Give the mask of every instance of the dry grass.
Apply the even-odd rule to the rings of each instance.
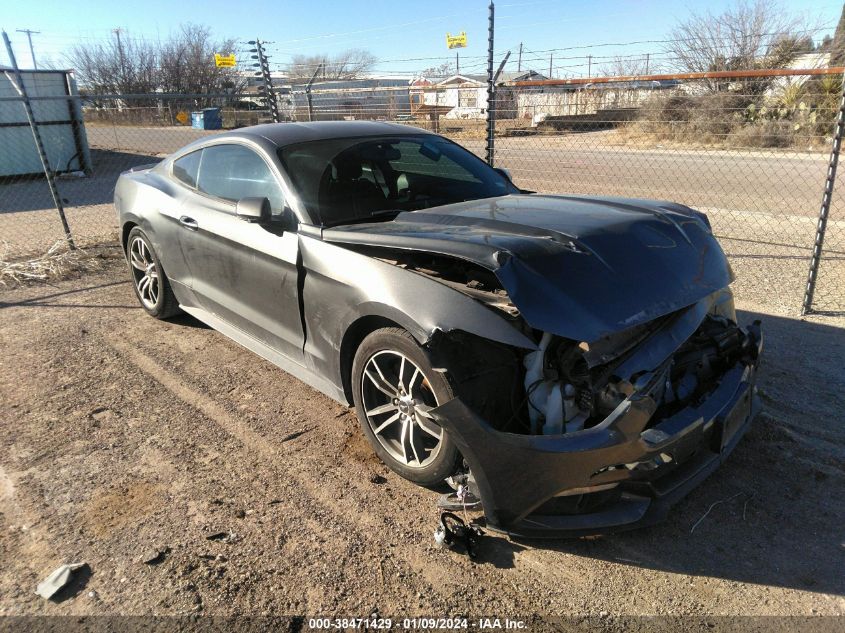
[[[32,283],[40,283],[64,279],[84,273],[101,270],[105,259],[110,258],[103,252],[91,252],[78,248],[70,251],[65,240],[59,240],[43,254],[34,258],[13,260],[9,258],[9,246],[4,241],[0,250],[0,288],[11,288]]]
[[[658,95],[648,100],[639,111],[637,119],[618,128],[617,137],[622,144],[645,145],[658,143],[670,146],[765,149],[776,148],[812,151],[829,148],[834,115],[827,106],[812,105],[822,99],[816,94],[804,95],[806,99],[796,103],[793,97],[785,106],[783,100],[770,97],[723,92],[703,95]]]

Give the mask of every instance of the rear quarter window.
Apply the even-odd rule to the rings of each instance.
[[[202,149],[188,154],[174,161],[172,168],[172,174],[176,179],[192,188],[197,188],[197,179]]]

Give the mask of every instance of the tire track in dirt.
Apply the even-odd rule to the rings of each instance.
[[[232,418],[227,411],[212,399],[197,392],[189,387],[185,383],[154,360],[123,341],[112,338],[102,338],[105,343],[147,376],[160,384],[175,396],[190,406],[198,410],[229,434],[233,436],[250,449],[270,460],[276,459],[280,451],[272,446],[261,437]]]
[[[474,582],[483,582],[492,587],[501,584],[503,572],[518,587],[559,595],[562,600],[566,597],[565,588],[579,587],[589,591],[598,580],[582,557],[568,553],[534,549],[512,544],[502,537],[491,535],[484,541],[489,565],[478,565],[464,557],[445,552],[440,556],[425,552],[419,547],[392,548],[391,553],[400,554],[408,569],[414,570],[428,586],[441,587],[457,591],[463,587],[462,579],[472,578]],[[126,343],[109,339],[109,344],[184,401],[197,408],[246,445],[264,455],[268,460],[279,459],[284,453],[269,440],[253,431],[237,420],[219,403],[188,386],[199,383],[201,376],[179,376],[164,368],[161,363]],[[298,485],[340,517],[352,518],[360,529],[370,534],[402,530],[403,523],[386,518],[379,518],[362,511],[357,499],[348,499],[350,492],[372,497],[364,482],[345,473],[332,477],[337,471],[324,472],[317,483],[315,472],[301,467],[298,460],[287,460],[285,472],[294,476]],[[402,494],[391,494],[382,488],[380,503],[386,506],[392,502],[401,508]],[[522,591],[507,597],[500,596],[496,598],[498,604],[511,598],[515,607],[520,604],[526,609],[531,602],[523,602]],[[344,442],[354,437],[364,442],[357,428],[357,422],[354,427],[343,431]],[[437,515],[431,497],[430,525],[432,530]],[[306,391],[311,389],[298,380],[284,376]],[[242,352],[240,347],[221,337],[221,342]],[[431,495],[420,489],[414,488],[414,494]],[[354,446],[354,452],[360,453],[360,447]],[[149,354],[158,351],[147,348]]]
[[[97,551],[80,543],[71,543],[72,548],[81,545],[83,550],[88,550],[89,559],[97,573],[109,574],[109,568],[114,564],[123,573],[136,580],[143,577],[144,567],[136,567],[134,561],[130,562],[132,546],[128,546],[130,558],[127,558],[127,549],[119,540],[123,538],[134,542],[137,535],[141,537],[141,543],[150,536],[143,536],[145,527],[137,522],[147,513],[130,498],[123,502],[125,495],[111,492],[112,486],[93,488],[94,495],[86,501],[75,496],[73,505],[66,506],[69,515],[87,518],[78,525],[87,531],[90,524],[96,528],[102,516],[108,521],[115,518],[108,513],[115,509],[123,511],[117,518],[120,524],[106,525],[107,530],[95,529],[93,534],[101,546]],[[48,384],[57,379],[50,360],[52,355],[49,350],[61,347],[67,349],[70,345],[56,345],[57,337],[67,344],[69,337],[78,340],[73,345],[73,353],[69,364],[63,366],[63,371],[70,370],[78,375],[85,375],[91,366],[100,363],[105,367],[120,370],[122,364],[128,371],[110,371],[112,381],[125,383],[125,377],[137,372],[137,366],[129,363],[120,353],[103,345],[99,336],[76,338],[76,333],[69,333],[52,324],[44,338],[54,344],[33,346],[24,363],[17,368],[22,377],[38,371],[42,385],[33,394],[36,400],[42,398],[49,392]],[[179,429],[181,420],[177,420],[175,424],[166,426],[170,437],[165,441],[158,442],[176,453],[171,460],[153,447],[151,454],[144,450],[148,445],[143,443],[132,457],[132,461],[121,465],[118,472],[132,481],[144,481],[149,478],[167,481],[170,500],[162,500],[161,507],[173,505],[172,494],[191,489],[195,483],[201,491],[203,483],[208,490],[209,471],[213,473],[213,469],[200,461],[191,461],[192,466],[186,468],[184,452],[178,448],[184,441],[180,442]],[[314,548],[314,544],[309,537],[322,534],[331,546],[334,555],[339,549],[343,572],[350,575],[343,583],[351,583],[355,579],[368,579],[375,585],[378,581],[377,575],[360,560],[352,557],[356,546],[355,540],[333,526],[320,524],[309,515],[296,511],[312,506],[312,499],[300,495],[285,506],[285,517],[296,523],[297,530],[287,530],[284,545],[289,559],[294,558],[303,561],[302,551]],[[68,545],[64,538],[51,534],[48,529],[52,521],[41,521],[37,530],[31,528],[7,541],[19,554],[20,561],[27,561],[33,581],[42,575],[47,567],[56,563],[54,559],[57,551],[66,551]],[[290,573],[286,574],[296,587],[302,588],[308,612],[316,613],[323,612],[331,603],[332,588],[322,584],[306,564],[287,568]],[[105,466],[97,463],[95,456],[100,453],[104,442],[110,444],[115,438],[107,433],[95,433],[86,437],[89,468],[99,469]],[[108,380],[92,384],[80,384],[79,388],[89,402],[107,402],[111,396]],[[126,599],[137,601],[140,596],[125,593],[125,589],[132,586],[128,584],[118,586],[122,593],[104,592],[100,609],[107,605],[119,610]],[[131,421],[120,434],[122,439],[131,441],[131,436],[156,438],[160,439],[159,428],[146,430]],[[42,505],[37,492],[37,486],[31,491],[32,486],[21,486],[18,495],[23,508],[34,508]],[[152,413],[162,399],[150,388],[145,388],[145,392],[154,396],[144,400],[145,410]],[[181,550],[182,573],[193,568],[195,564],[187,551]],[[167,525],[163,531],[170,534],[164,538],[179,538],[178,533],[182,525],[177,519],[173,525]],[[259,493],[267,493],[267,489],[256,486],[257,481],[246,474],[238,486],[242,491],[244,485],[253,485]],[[256,563],[257,573],[261,575],[260,561],[250,556],[236,555],[236,559]],[[33,428],[43,424],[44,419],[35,417],[26,425]],[[199,538],[198,545],[201,549],[204,542],[200,534],[187,535],[188,540]],[[32,606],[40,610],[50,607],[47,603],[34,602]],[[175,599],[165,589],[164,601]],[[255,451],[245,448],[245,456],[255,455]],[[133,528],[138,524],[142,532],[135,534]],[[32,400],[25,405],[27,410],[36,402]],[[163,534],[161,530],[152,532],[160,538]],[[204,481],[195,471],[200,471],[206,477]],[[170,522],[178,517],[170,516],[164,517]],[[118,454],[121,460],[127,458],[127,454]],[[37,544],[40,555],[31,548]],[[303,606],[299,605],[294,611],[303,611]],[[208,423],[210,429],[216,429],[216,425]],[[209,436],[206,430],[203,439],[207,440]],[[136,378],[133,384],[143,383]],[[90,605],[76,605],[84,609]],[[34,539],[37,534],[41,534],[42,538]],[[229,437],[222,429],[221,435]],[[241,441],[232,437],[233,443]],[[146,461],[151,463],[147,466],[142,465]],[[145,606],[154,606],[144,601]],[[189,459],[196,457],[189,453]],[[102,502],[110,498],[108,504]],[[272,549],[268,554],[272,558]],[[150,380],[150,385],[157,384]],[[104,431],[108,424],[104,423]],[[8,492],[11,486],[6,486]]]
[[[391,556],[399,553],[407,568],[396,570],[399,575],[413,569],[429,587],[444,587],[443,597],[463,587],[462,579],[483,580],[491,586],[501,585],[503,573],[517,586],[565,596],[565,588],[580,587],[588,591],[598,580],[586,560],[576,554],[512,545],[506,538],[490,535],[485,541],[488,565],[478,565],[462,556],[418,546],[391,548]],[[202,376],[181,376],[163,367],[159,358],[153,359],[151,354],[158,356],[173,349],[171,345],[156,349],[146,345],[146,353],[116,337],[109,337],[105,342],[185,402],[199,410],[247,446],[272,461],[281,458],[287,451],[232,416],[221,403],[189,386],[202,384]],[[372,516],[360,507],[373,493],[362,477],[350,477],[348,473],[332,468],[318,475],[297,459],[285,461],[285,472],[294,476],[297,484],[339,517],[352,518],[359,529],[369,534],[390,534],[420,523],[409,516],[401,518]],[[354,420],[348,418],[339,443],[357,456],[370,451]],[[412,498],[426,497],[422,505],[431,508],[418,513],[433,530],[437,515],[434,505],[434,496],[429,492],[413,487]],[[392,502],[398,510],[407,504],[408,494],[381,488],[378,502],[388,508]],[[291,390],[311,392],[310,387],[266,363],[277,379],[296,386]],[[207,352],[220,345],[230,346],[240,354],[251,354],[213,331],[201,330],[218,339],[209,342]],[[139,312],[136,326],[140,331],[149,332],[162,325]],[[513,597],[515,605],[529,606],[520,592]],[[140,346],[156,337],[139,337]],[[323,399],[322,395],[314,393],[310,401]],[[376,552],[385,541],[374,541]],[[319,432],[327,432],[330,427],[327,423]],[[135,326],[125,331],[135,332]]]
[[[247,452],[251,451],[258,454],[269,463],[279,462],[286,450],[277,447],[233,418],[226,409],[209,397],[189,388],[183,380],[166,369],[154,359],[121,340],[106,336],[101,339],[123,358],[182,401],[199,412],[206,418],[243,444]],[[370,544],[370,549],[377,551],[381,544],[370,536],[391,528],[387,524],[347,502],[340,501],[336,495],[337,491],[316,483],[308,477],[309,473],[288,460],[281,475],[290,477],[292,484],[307,495],[308,499],[301,507],[321,506],[336,518],[337,523],[345,524],[359,541]],[[423,566],[435,568],[435,577],[448,578],[452,576],[451,572],[430,560],[414,555],[412,550],[393,549],[391,553],[404,563],[404,568],[398,571],[403,576],[418,576],[413,588],[428,592],[427,596],[438,595],[441,608],[452,592],[443,592],[428,581],[418,570]],[[303,514],[299,517],[308,523],[318,533],[326,528]],[[393,586],[411,602],[413,592],[406,588]],[[382,569],[379,576],[380,581],[384,574]]]

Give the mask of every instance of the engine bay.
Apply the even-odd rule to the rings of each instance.
[[[732,320],[718,314],[708,314],[695,332],[667,359],[657,367],[646,367],[628,377],[620,377],[616,371],[637,346],[631,340],[647,345],[648,336],[641,331],[623,333],[624,352],[617,355],[606,353],[598,358],[613,358],[607,362],[595,364],[595,349],[588,343],[572,341],[544,333],[539,344],[539,350],[525,355],[524,362],[525,372],[524,383],[528,409],[529,433],[549,435],[576,432],[599,424],[658,371],[666,370],[666,380],[659,392],[658,409],[652,423],[689,405],[696,405],[717,387],[721,376],[746,353],[746,335]]]

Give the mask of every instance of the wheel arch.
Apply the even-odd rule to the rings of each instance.
[[[129,235],[133,228],[141,225],[132,219],[131,219],[124,222],[121,228],[121,244],[124,254],[128,253],[127,252]]]
[[[352,368],[355,354],[365,338],[374,331],[385,328],[400,328],[410,332],[418,343],[423,343],[414,331],[393,319],[381,314],[370,314],[360,317],[351,323],[344,333],[341,343],[339,355],[340,374],[343,392],[348,404],[353,404],[352,377]]]

